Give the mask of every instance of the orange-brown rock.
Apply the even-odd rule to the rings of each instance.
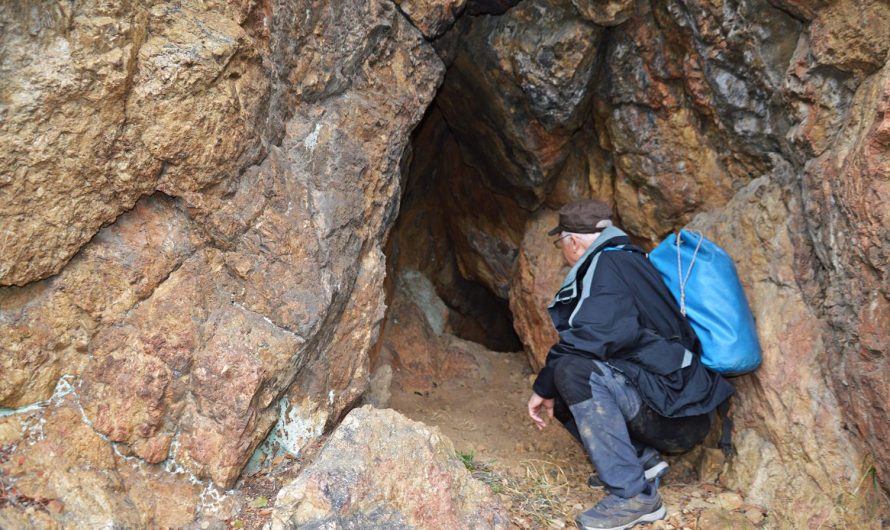
[[[788,115],[791,121],[787,137],[800,157],[805,159],[823,154],[829,148],[842,127],[844,119],[857,84],[855,79],[832,68],[820,67],[813,57],[810,37],[805,34],[801,34],[797,48],[786,73],[782,88],[783,95],[788,103]]]
[[[433,39],[442,35],[461,13],[466,4],[466,0],[393,0],[418,29],[429,39]]]
[[[458,138],[467,163],[480,170],[482,178],[491,188],[508,192],[520,204],[528,208],[539,205],[545,189],[566,160],[568,141],[588,117],[592,94],[593,74],[596,67],[602,29],[582,19],[568,0],[548,3],[535,0],[518,5],[501,17],[477,17],[461,40],[460,46],[438,100],[448,123]]]
[[[779,111],[771,95],[780,84],[799,31],[798,22],[763,2],[731,32],[727,26],[732,24],[715,5],[690,1],[684,11],[655,3],[644,3],[609,42],[602,90],[608,98],[597,106],[606,147],[614,155],[616,208],[625,229],[656,242],[668,228],[688,222],[696,212],[724,204],[739,186],[770,167],[764,153],[776,149],[781,140],[781,124],[775,116]],[[750,67],[745,57],[758,57]],[[769,46],[759,45],[770,35]]]
[[[848,525],[883,517],[886,511],[867,476],[872,461],[879,477],[887,475],[886,381],[889,373],[886,358],[888,307],[886,287],[887,207],[887,46],[881,21],[885,4],[865,2],[775,2],[786,14],[764,2],[749,2],[732,18],[715,4],[688,1],[640,7],[609,39],[596,109],[598,143],[614,158],[614,184],[590,193],[614,197],[618,222],[633,234],[656,242],[666,231],[709,209],[692,223],[734,254],[758,320],[765,365],[754,374],[735,379],[738,452],[723,480],[770,508],[772,518],[785,527]],[[545,313],[528,316],[529,309],[550,297],[555,286],[534,292],[536,276],[545,266],[531,267],[547,241],[534,241],[542,227],[528,222],[510,298],[518,332],[538,364],[547,349]],[[555,207],[570,197],[571,179],[553,188]],[[854,12],[867,14],[862,31],[850,32]],[[823,506],[826,498],[839,499],[836,506]],[[807,30],[801,22],[815,20]]]
[[[472,352],[460,347],[452,347],[452,341],[459,346],[461,342],[446,332],[447,309],[442,301],[437,298],[430,283],[426,291],[428,296],[422,297],[412,290],[404,279],[400,279],[388,312],[388,324],[382,338],[383,356],[382,362],[391,364],[394,372],[393,381],[404,390],[422,392],[430,390],[439,383],[454,376],[480,372],[479,364]]]
[[[510,305],[514,318],[514,325],[517,333],[522,341],[530,363],[534,370],[539,370],[544,364],[549,349],[559,339],[547,309],[567,272],[562,252],[551,245],[553,238],[546,233],[558,223],[558,216],[556,212],[548,210],[540,210],[528,223],[517,262],[517,268],[511,284]]]
[[[176,487],[232,487],[257,446],[277,422],[336,420],[368,386],[368,355],[383,314],[383,244],[399,202],[400,159],[444,73],[435,51],[390,1],[329,4],[319,2],[254,4],[250,9],[220,1],[119,7],[4,6],[4,51],[16,50],[3,67],[11,98],[2,129],[4,166],[15,171],[1,188],[0,210],[16,238],[4,237],[2,282],[28,285],[0,289],[0,403],[16,422],[35,401],[47,399],[61,377],[76,389],[77,413],[68,415],[60,428],[46,433],[46,444],[63,444],[65,429],[85,429],[98,449],[81,454],[86,469],[91,459],[113,452],[106,478],[68,491],[62,512],[45,512],[53,522],[92,525],[93,518],[126,527],[185,526],[196,517],[196,496],[166,492],[183,503],[189,518],[166,523],[145,514],[164,504],[118,496],[100,510],[88,507],[89,494],[116,496],[128,479],[114,469],[116,456],[157,472],[159,462],[182,473],[168,477]],[[12,460],[25,469],[16,473],[14,487],[23,487],[47,461],[11,434]],[[84,61],[122,76],[102,85]],[[123,60],[106,55],[108,46],[121,49]],[[47,419],[61,406],[52,401],[45,406]],[[65,485],[64,466],[52,480]],[[287,448],[296,453],[311,436]]]
[[[856,496],[851,495],[865,474],[863,447],[844,428],[842,408],[830,385],[830,369],[824,361],[834,355],[826,347],[825,338],[828,326],[798,287],[801,267],[812,266],[799,244],[805,221],[800,195],[785,191],[795,177],[791,166],[777,161],[777,169],[772,175],[761,177],[739,192],[724,209],[698,215],[690,227],[704,232],[734,257],[754,314],[763,351],[763,364],[755,373],[732,379],[739,393],[733,400],[736,452],[728,472],[721,475],[721,482],[745,493],[750,502],[767,506],[776,523],[784,527],[806,527],[844,523],[843,517],[865,521],[876,506],[874,489],[859,489]],[[823,502],[824,498],[844,499],[844,513]],[[792,510],[782,509],[783,505],[797,507]]]
[[[118,322],[127,311],[154,294],[155,289],[194,252],[187,215],[171,200],[160,195],[141,201],[114,224],[104,229],[57,276],[19,288],[1,288],[0,293],[0,310],[4,320],[0,331],[1,363],[5,379],[0,389],[0,407],[15,408],[48,398],[62,373],[80,373],[88,361],[91,341],[98,328]],[[176,366],[177,359],[170,358],[171,365]]]
[[[874,456],[879,476],[885,481],[890,480],[890,424],[885,406],[890,400],[890,363],[886,361],[890,348],[887,329],[890,322],[890,297],[888,271],[890,267],[890,209],[887,205],[890,200],[890,65],[886,65],[860,85],[850,104],[847,118],[830,149],[807,164],[804,171],[804,190],[807,201],[807,229],[813,236],[813,244],[819,267],[814,272],[821,291],[811,293],[810,302],[818,308],[830,326],[827,341],[832,350],[827,367],[833,379],[836,393],[847,413],[847,418]]]
[[[268,104],[270,81],[260,58],[268,43],[246,22],[253,8],[219,2],[204,7],[200,2],[152,5],[139,2],[57,4],[49,2],[6,2],[0,9],[4,30],[0,46],[4,51],[2,86],[4,117],[0,126],[0,213],[4,234],[0,244],[0,285],[21,285],[55,274],[102,227],[159,187],[174,193],[205,187],[242,170],[260,158],[265,133],[262,120]]]
[[[585,18],[601,26],[615,26],[620,24],[627,20],[633,13],[635,3],[630,0],[572,0],[572,3]]]
[[[870,74],[884,66],[890,46],[890,24],[885,23],[890,15],[890,5],[880,0],[840,0],[827,3],[818,13],[810,28],[813,54],[819,64],[831,66],[847,72]]]
[[[136,458],[125,454],[98,434],[84,421],[79,402],[78,388],[70,385],[64,380],[53,400],[26,412],[0,417],[0,445],[4,456],[0,461],[0,487],[4,501],[0,508],[0,525],[4,528],[22,528],[97,527],[114,526],[135,528],[158,527],[183,527],[193,522],[197,514],[215,509],[201,500],[202,486],[177,473],[170,473],[159,466],[146,466]]]
[[[857,526],[886,517],[886,505],[875,499],[870,466],[886,491],[890,472],[887,365],[890,108],[888,3],[876,0],[775,0],[634,2],[586,0],[481,0],[265,1],[183,0],[171,3],[5,2],[0,11],[0,350],[0,484],[22,502],[0,506],[0,527],[187,526],[206,513],[202,499],[235,482],[253,453],[256,466],[283,451],[296,454],[341,419],[365,391],[387,293],[397,293],[395,277],[411,268],[428,277],[424,297],[395,295],[380,357],[391,356],[419,389],[455,371],[484,370],[471,346],[450,334],[508,344],[506,299],[533,365],[539,366],[554,336],[544,309],[562,275],[561,257],[543,235],[562,203],[593,195],[614,204],[616,221],[645,244],[690,221],[733,253],[756,313],[765,365],[736,381],[737,452],[722,480],[769,509],[770,520],[787,527]],[[73,392],[45,403],[61,383]],[[421,121],[444,75],[438,100]]]

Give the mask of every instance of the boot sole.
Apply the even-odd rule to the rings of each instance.
[[[666,517],[666,508],[663,504],[655,511],[651,513],[643,515],[631,522],[623,525],[612,527],[595,527],[583,525],[583,524],[576,520],[576,525],[582,530],[624,530],[629,529],[638,524],[655,522],[655,521],[663,519]]]

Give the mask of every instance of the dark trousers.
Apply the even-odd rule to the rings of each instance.
[[[559,395],[555,400],[554,415],[585,448],[601,480],[612,494],[627,498],[635,496],[646,489],[643,464],[660,451],[673,453],[685,451],[702,441],[710,428],[710,418],[706,415],[684,418],[666,418],[659,415],[644,403],[636,388],[619,372],[602,362],[577,356],[565,356],[554,367],[554,378]]]

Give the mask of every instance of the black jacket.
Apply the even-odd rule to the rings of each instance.
[[[608,227],[571,270],[549,310],[561,340],[550,349],[545,365],[534,383],[534,392],[545,398],[554,398],[556,393],[553,377],[555,364],[565,355],[578,355],[602,360],[626,375],[636,386],[645,402],[663,417],[680,417],[697,415],[712,411],[734,393],[733,387],[721,376],[708,370],[700,361],[701,347],[699,341],[658,272],[640,249],[633,247],[627,235],[615,227]]]

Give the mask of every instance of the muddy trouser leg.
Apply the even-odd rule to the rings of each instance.
[[[605,364],[595,360],[574,356],[565,356],[554,366],[554,379],[558,392],[569,408],[581,440],[601,480],[610,492],[621,497],[630,498],[644,491],[647,486],[637,449],[631,439],[626,424],[639,413],[642,401],[636,389],[625,381],[624,377]]]
[[[566,430],[578,441],[578,443],[583,445],[577,425],[567,403],[558,394],[555,399],[554,414],[555,418],[561,422]],[[659,452],[654,448],[642,442],[635,439],[631,433],[631,442],[636,450],[638,459],[642,466],[655,456],[660,456]]]

